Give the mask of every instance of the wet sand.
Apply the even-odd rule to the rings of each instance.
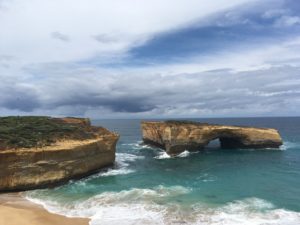
[[[70,218],[55,214],[50,213],[41,206],[33,203],[29,201],[24,198],[18,193],[11,194],[0,194],[0,225],[89,225],[89,219],[83,218]]]

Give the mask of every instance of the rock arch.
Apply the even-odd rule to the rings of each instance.
[[[176,155],[186,150],[193,151],[197,151],[204,148],[212,140],[219,139],[221,148],[273,148],[278,149],[281,144],[282,146],[282,140],[277,130],[268,128],[242,127],[234,126],[216,125],[199,123],[184,121],[168,121],[164,122],[142,122],[143,142],[152,145],[165,149],[168,154],[172,155]]]

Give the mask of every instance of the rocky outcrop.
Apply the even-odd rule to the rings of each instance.
[[[65,137],[57,140],[46,146],[39,147],[4,149],[0,150],[0,191],[15,191],[39,188],[53,186],[70,179],[82,177],[93,173],[104,167],[108,166],[114,163],[115,157],[115,149],[117,141],[119,137],[116,133],[113,133],[104,128],[90,126],[90,122],[86,119],[66,118],[59,119],[50,118],[61,125],[71,124],[80,134],[80,139],[77,133],[76,135],[79,139]]]
[[[265,128],[245,127],[231,126],[206,124],[194,122],[181,121],[168,121],[164,122],[142,122],[141,126],[142,126],[143,139],[144,143],[156,146],[165,149],[169,155],[176,155],[186,150],[195,151],[202,149],[212,140],[219,139],[220,141],[221,148],[253,148],[257,149],[261,148],[266,149],[279,149],[280,145],[282,145],[282,140],[277,130]]]

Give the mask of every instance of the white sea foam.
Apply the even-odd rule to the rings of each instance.
[[[188,157],[191,153],[189,151],[185,150],[185,151],[176,156],[173,157],[169,155],[164,151],[159,151],[157,156],[156,156],[153,158],[160,159],[167,159],[179,157],[181,158]]]
[[[59,204],[57,202],[46,200],[41,200],[28,196],[29,200],[42,205],[51,212],[71,217],[86,217],[91,219],[90,225],[123,224],[167,224],[165,225],[178,224],[207,225],[296,225],[300,224],[300,213],[283,209],[276,209],[274,205],[264,200],[256,198],[250,198],[229,203],[223,206],[217,207],[213,207],[203,204],[192,205],[188,210],[184,209],[178,204],[158,204],[159,200],[188,193],[190,190],[180,186],[170,187],[159,186],[153,189],[135,189],[118,192],[106,192],[88,199],[82,202],[67,205]]]
[[[128,168],[130,165],[130,163],[135,161],[139,159],[143,159],[145,157],[141,156],[138,156],[133,154],[123,153],[116,153],[116,158],[115,163],[113,167],[94,175],[88,178],[88,179],[92,179],[96,177],[103,176],[110,176],[123,175],[135,172],[135,170]]]
[[[126,165],[128,165],[128,162],[132,162],[138,159],[142,159],[145,157],[143,156],[138,156],[133,154],[125,153],[116,153],[116,160],[117,164]]]
[[[49,211],[53,213],[64,215],[70,217],[85,217],[91,219],[90,225],[115,224],[141,224],[139,223],[148,224],[164,224],[165,217],[168,207],[154,203],[168,197],[174,197],[188,193],[191,190],[180,186],[167,187],[159,186],[152,189],[134,189],[117,192],[105,192],[81,202],[76,202],[72,204],[60,204],[52,200],[48,200],[46,199],[42,200],[34,197],[34,192],[28,192],[26,198],[31,201],[41,205]]]
[[[300,213],[283,209],[275,209],[273,205],[269,202],[256,198],[250,198],[240,201],[236,201],[228,204],[222,207],[215,209],[206,209],[206,214],[201,213],[197,213],[198,217],[195,224],[220,225],[241,225],[239,224],[248,225],[295,225],[300,224]],[[201,212],[201,207],[196,210]]]
[[[299,143],[289,142],[290,141],[286,141],[283,143],[284,144],[280,146],[280,150],[287,150],[293,148],[299,147]]]
[[[122,145],[126,146],[130,146],[132,148],[136,150],[138,150],[146,148],[153,148],[151,147],[150,146],[145,144],[141,141],[138,141],[134,143],[123,143]]]
[[[182,157],[180,158],[186,157],[190,155],[190,152],[186,150],[185,151],[176,156],[177,157]]]
[[[160,159],[168,159],[172,157],[169,155],[164,151],[159,151],[157,156],[156,156],[153,158]]]
[[[100,173],[97,175],[102,176],[110,176],[123,175],[135,172],[135,170],[124,168],[120,168],[118,169],[109,169],[105,172]]]

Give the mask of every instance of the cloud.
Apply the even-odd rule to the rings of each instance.
[[[8,2],[8,0],[0,0],[0,10],[4,10],[8,8],[6,7]]]
[[[278,27],[283,27],[281,26],[288,27],[298,25],[300,25],[300,17],[296,16],[283,16],[281,17],[275,21],[275,26]]]
[[[0,53],[5,54],[14,55],[22,60],[26,63],[62,62],[83,60],[96,55],[101,58],[124,53],[133,46],[144,42],[158,33],[164,32],[186,26],[210,14],[248,2],[255,0],[234,0],[230,1],[224,0],[206,2],[202,0],[177,1],[175,5],[173,0],[160,1],[158,0],[148,1],[128,0],[120,1],[114,0],[110,1],[100,0],[93,0],[88,3],[83,0],[79,0],[75,3],[71,0],[62,0],[44,1],[30,0],[26,1],[18,0],[14,0],[7,5],[8,9],[1,13],[0,28],[1,26],[1,34]],[[49,33],[55,38],[66,42],[72,36],[72,41],[67,45],[62,47],[59,42],[49,41]],[[96,37],[97,40],[106,41],[106,45],[101,45],[90,37]],[[112,36],[115,41],[109,41]]]
[[[36,114],[86,116],[97,118],[138,117],[202,117],[209,116],[298,115],[300,106],[300,82],[299,78],[300,70],[300,35],[297,31],[298,13],[288,7],[285,0],[268,0],[265,4],[255,0],[209,1],[195,0],[181,1],[161,0],[147,1],[132,0],[116,1],[82,1],[61,0],[45,1],[31,0],[25,1],[15,0],[8,5],[6,10],[0,12],[1,39],[0,46],[0,114]]]
[[[289,14],[289,10],[280,8],[279,10],[279,8],[275,8],[275,9],[268,10],[266,11],[262,14],[262,18],[267,19],[277,18],[283,16],[287,14]]]
[[[69,70],[54,70],[51,77],[44,78],[35,84],[35,88],[26,93],[37,93],[31,96],[38,96],[38,99],[32,98],[40,105],[21,106],[20,110],[31,110],[35,113],[56,115],[58,114],[80,116],[87,116],[99,118],[130,117],[195,117],[237,115],[241,116],[260,115],[284,115],[290,113],[296,113],[300,105],[299,97],[300,93],[300,67],[282,65],[266,69],[258,69],[250,71],[241,71],[219,70],[203,72],[162,75],[150,73],[144,74],[130,72],[112,73],[90,68],[86,71],[81,68]],[[8,105],[2,103],[2,108],[15,109],[18,104]],[[23,81],[23,86],[30,85],[32,81]],[[9,99],[8,102],[14,102]]]
[[[70,42],[70,38],[66,35],[56,31],[57,32],[52,32],[51,35],[52,38],[65,42]]]
[[[203,56],[218,55],[223,52],[237,51],[239,50],[243,51],[243,48],[255,48],[272,43],[276,43],[280,46],[282,42],[300,35],[300,30],[298,24],[298,12],[294,12],[290,5],[287,5],[284,0],[269,0],[263,3],[249,2],[244,5],[231,8],[211,14],[183,28],[174,29],[156,34],[141,45],[132,46],[127,52],[127,57],[123,58],[120,62],[112,62],[118,66],[130,65],[134,67],[151,65],[176,63],[180,64],[184,60]],[[96,56],[95,61],[99,62]]]
[[[118,41],[120,39],[116,36],[121,36],[119,35],[103,34],[99,34],[92,37],[93,38],[97,41],[101,43],[109,43]]]
[[[15,81],[17,80],[4,78],[2,76],[0,87],[1,91],[0,100],[0,107],[12,110],[17,110],[21,112],[31,112],[40,107],[41,107],[41,105],[39,101],[39,97],[35,89],[30,86],[30,85],[24,83],[22,84]]]

